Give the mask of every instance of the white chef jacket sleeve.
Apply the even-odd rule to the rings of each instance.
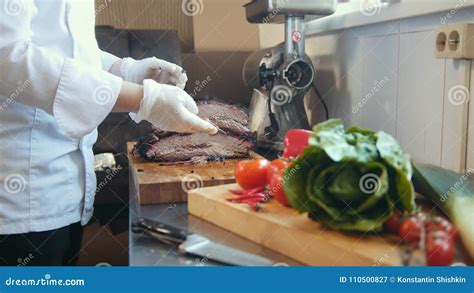
[[[102,65],[103,70],[108,71],[110,71],[111,68],[114,63],[122,59],[112,54],[105,51],[101,51]]]
[[[0,0],[0,95],[10,100],[41,109],[54,116],[60,126],[68,136],[78,139],[93,131],[105,118],[110,112],[115,103],[120,91],[122,79],[102,70],[94,69],[79,62],[33,44],[31,40],[32,36],[31,21],[37,11],[33,0],[21,1],[22,14],[18,15],[14,10],[7,9],[10,0]]]

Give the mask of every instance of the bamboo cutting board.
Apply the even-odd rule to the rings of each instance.
[[[263,209],[257,212],[250,210],[247,205],[227,202],[226,198],[234,196],[227,190],[240,188],[235,184],[226,185],[197,189],[189,192],[188,199],[188,209],[191,214],[208,221],[231,232],[239,235],[307,265],[320,266],[346,265],[357,266],[382,266],[401,265],[401,255],[397,245],[396,237],[377,235],[350,234],[329,230],[318,223],[309,219],[306,214],[298,214],[295,210],[283,206],[274,200],[264,204]]]
[[[202,164],[166,164],[154,162],[148,162],[136,157],[131,154],[135,142],[129,142],[127,146],[130,169],[130,174],[137,192],[140,200],[140,204],[149,204],[170,203],[183,202],[187,201],[187,192],[192,189],[231,183],[235,183],[234,170],[235,165],[242,159],[233,159],[222,161],[213,161]],[[252,153],[251,157],[257,158],[259,155]]]

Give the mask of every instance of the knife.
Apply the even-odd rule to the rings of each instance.
[[[275,263],[263,257],[241,251],[212,241],[203,236],[159,222],[147,219],[141,218],[132,223],[132,232],[145,235],[170,245],[178,245],[179,252],[182,254],[200,257],[212,260],[224,264],[235,266],[271,266]]]

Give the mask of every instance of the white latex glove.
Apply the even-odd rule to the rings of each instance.
[[[171,84],[183,89],[185,86],[188,79],[186,74],[182,67],[172,63],[152,57],[137,61],[132,58],[126,58],[122,59],[122,64],[120,69],[122,78],[126,81],[135,83],[142,84],[145,79],[152,79],[162,84]]]
[[[188,133],[203,132],[210,134],[216,134],[218,129],[210,123],[198,117],[198,109],[196,104],[192,98],[183,90],[175,86],[163,84],[159,84],[153,80],[147,79],[143,81],[144,89],[144,96],[140,104],[140,108],[137,114],[131,113],[130,115],[134,121],[138,123],[143,120],[150,121],[155,127],[164,131]]]

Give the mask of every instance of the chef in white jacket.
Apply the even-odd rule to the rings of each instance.
[[[0,0],[0,265],[21,265],[19,261],[28,258],[28,264],[49,265],[70,265],[75,263],[79,252],[83,226],[90,220],[93,212],[94,193],[96,188],[92,147],[97,138],[97,127],[110,112],[131,112],[135,121],[147,120],[162,130],[182,132],[206,132],[212,135],[218,131],[214,126],[196,116],[198,110],[192,98],[183,91],[187,78],[179,66],[154,58],[137,61],[129,58],[121,59],[100,50],[95,39],[95,9],[93,0]]]

